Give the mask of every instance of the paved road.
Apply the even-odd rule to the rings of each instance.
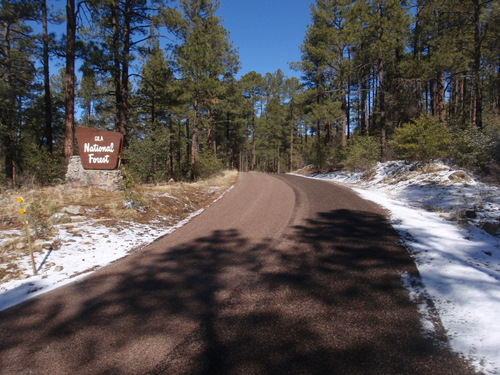
[[[440,341],[422,336],[416,307],[401,284],[401,272],[418,273],[413,263],[380,209],[376,205],[362,200],[347,189],[330,183],[291,176],[251,174],[241,174],[235,189],[184,227],[154,243],[146,249],[100,270],[87,278],[0,313],[0,374],[362,374],[473,374],[471,370]]]

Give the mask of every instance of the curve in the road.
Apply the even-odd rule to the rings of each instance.
[[[100,270],[91,276],[0,313],[0,374],[337,374],[473,374],[467,363],[449,351],[444,336],[426,337],[422,335],[418,312],[400,281],[402,272],[418,273],[381,208],[361,199],[348,189],[331,183],[291,176],[244,173],[233,190],[186,226],[154,243],[146,249]]]

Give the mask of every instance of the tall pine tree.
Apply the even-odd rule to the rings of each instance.
[[[165,14],[165,23],[173,34],[178,38],[178,43],[172,46],[173,53],[177,70],[186,92],[190,110],[189,120],[191,124],[191,161],[193,178],[196,174],[196,164],[200,155],[200,137],[205,138],[207,149],[215,154],[216,129],[213,114],[214,108],[225,93],[224,77],[236,74],[239,68],[239,63],[237,53],[229,39],[228,33],[215,14],[219,6],[219,1],[205,0],[180,0],[180,10],[170,8]]]

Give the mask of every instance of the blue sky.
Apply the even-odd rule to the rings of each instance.
[[[287,77],[300,76],[300,72],[295,72],[290,69],[288,63],[299,61],[301,57],[300,46],[303,42],[307,26],[310,22],[310,5],[314,0],[220,0],[220,7],[217,13],[222,19],[223,26],[229,31],[231,41],[238,50],[241,66],[238,77],[253,70],[263,74],[281,69]],[[49,32],[65,33],[65,25],[56,25],[50,24]],[[48,3],[54,7],[64,9],[66,2],[62,0],[49,0]],[[34,28],[41,28],[40,24],[36,24]],[[63,65],[58,61],[59,68]]]
[[[295,72],[289,69],[288,62],[300,61],[301,55],[300,46],[303,42],[307,26],[310,22],[310,5],[313,1],[305,0],[222,0],[218,13],[223,19],[223,25],[230,33],[230,37],[235,47],[239,48],[239,54],[242,67],[239,73],[241,75],[253,70],[262,74],[280,69],[288,76],[300,76],[300,72]]]

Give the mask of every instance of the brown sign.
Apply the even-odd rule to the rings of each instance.
[[[119,160],[123,143],[123,135],[117,132],[105,131],[91,128],[81,127],[77,127],[76,132],[82,164],[84,169],[101,170],[110,170],[117,169],[119,165]]]

